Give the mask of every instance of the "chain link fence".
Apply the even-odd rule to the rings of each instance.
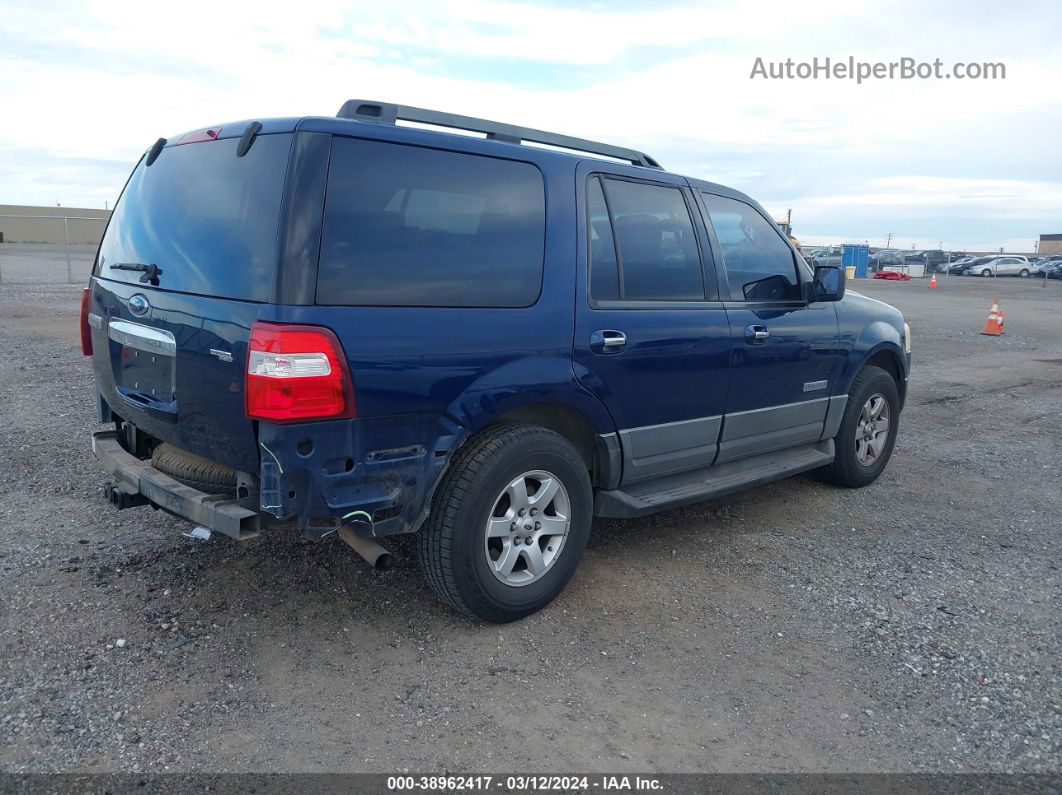
[[[98,245],[109,219],[89,216],[29,215],[0,214],[0,283],[79,283],[87,280]]]

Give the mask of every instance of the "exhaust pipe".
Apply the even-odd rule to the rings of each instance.
[[[338,530],[339,537],[357,553],[374,569],[381,572],[391,569],[394,561],[390,552],[374,541],[359,537],[349,526],[345,525]]]

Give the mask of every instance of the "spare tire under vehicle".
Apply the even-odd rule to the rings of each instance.
[[[207,493],[232,495],[236,493],[237,479],[236,470],[182,449],[168,443],[162,443],[155,448],[152,455],[152,466],[162,472],[188,486]]]

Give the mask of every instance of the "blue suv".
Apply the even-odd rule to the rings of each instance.
[[[93,434],[93,452],[111,477],[103,493],[118,509],[148,504],[240,540],[283,521],[312,539],[337,534],[379,567],[390,561],[381,539],[416,532],[422,568],[434,590],[451,605],[488,621],[511,621],[542,608],[562,590],[580,562],[593,517],[638,517],[812,470],[836,485],[862,487],[878,477],[893,450],[910,364],[910,331],[897,309],[850,292],[838,267],[809,268],[761,206],[736,190],[666,172],[645,153],[542,131],[387,103],[350,100],[336,117],[243,121],[156,141],[137,164],[113,213],[82,300],[82,346],[93,361],[100,421],[113,427]]]

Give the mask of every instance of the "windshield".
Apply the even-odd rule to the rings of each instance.
[[[95,272],[101,278],[147,285],[154,284],[166,290],[262,302],[269,300],[276,260],[278,224],[291,134],[260,135],[243,157],[236,157],[237,138],[165,147],[150,168],[141,160],[119,200],[102,241]]]

